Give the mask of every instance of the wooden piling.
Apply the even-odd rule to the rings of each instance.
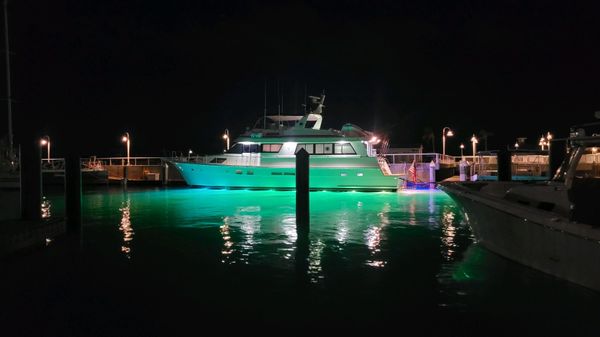
[[[39,142],[39,137],[32,136],[28,138],[21,152],[20,161],[20,184],[21,216],[23,220],[41,220],[42,183],[41,162],[41,148]]]
[[[309,232],[309,153],[304,149],[300,149],[296,154],[296,221],[297,231]]]
[[[122,179],[123,187],[126,188],[127,188],[128,178],[128,164],[123,167],[123,181]]]
[[[167,162],[163,162],[165,163],[162,166],[162,184],[166,186],[167,184],[168,186],[169,174],[169,165]]]
[[[508,150],[502,149],[497,152],[497,169],[498,181],[511,181],[512,179],[511,154]]]
[[[82,224],[81,215],[81,202],[82,194],[81,171],[80,157],[76,154],[68,154],[65,158],[65,198],[67,232],[79,232]]]

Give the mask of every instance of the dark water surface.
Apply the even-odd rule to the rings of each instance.
[[[297,333],[352,332],[372,333],[391,329],[393,335],[487,336],[492,335],[581,335],[600,336],[600,294],[554,278],[504,259],[476,245],[458,205],[443,192],[381,193],[311,192],[311,230],[308,236],[298,235],[295,228],[295,192],[161,188],[130,189],[102,188],[85,191],[83,198],[84,225],[80,237],[59,238],[43,248],[0,261],[2,292],[0,311],[0,335],[96,336],[227,335],[232,333],[285,335]],[[62,212],[64,203],[59,195],[48,195],[55,216]]]

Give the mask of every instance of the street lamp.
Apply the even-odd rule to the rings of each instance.
[[[544,151],[544,147],[546,144],[546,140],[542,134],[542,137],[540,139],[539,144],[541,148],[542,151]]]
[[[47,159],[49,163],[50,161],[51,156],[50,151],[50,145],[51,147],[50,137],[48,136],[44,136],[40,141],[40,145],[43,146],[47,146]]]
[[[547,141],[548,151],[550,151],[551,140],[553,137],[553,135],[549,132],[547,132],[547,136],[546,137]]]
[[[473,152],[473,162],[475,162],[476,146],[476,145],[478,142],[478,141],[474,134],[473,135],[471,139]]]
[[[517,141],[514,145],[514,146],[517,151],[519,147],[519,143]]]
[[[190,161],[191,154],[194,152],[190,149],[188,152],[188,161]]]
[[[125,132],[125,133],[122,138],[122,142],[126,143],[127,155],[127,166],[131,165],[130,164],[130,137],[128,132]]]
[[[464,144],[462,143],[460,144],[461,156],[461,160],[464,160]]]
[[[225,132],[222,137],[223,137],[224,140],[226,140],[226,149],[228,152],[230,145],[230,141],[229,130],[227,129],[225,129]]]
[[[450,137],[453,136],[453,131],[448,127],[444,127],[442,131],[442,160],[445,156],[445,146],[446,136]]]

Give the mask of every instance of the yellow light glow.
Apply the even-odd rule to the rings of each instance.
[[[122,138],[122,142],[127,142],[128,141],[128,137],[127,136],[123,136]]]
[[[42,146],[47,145],[48,141],[45,139],[41,139],[40,143]]]

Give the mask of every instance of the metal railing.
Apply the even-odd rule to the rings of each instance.
[[[549,165],[548,155],[530,154],[513,154],[511,157],[511,174],[516,180],[520,177],[546,177],[548,173]],[[498,170],[497,155],[480,155],[475,157],[475,162],[468,162],[470,175],[473,176],[477,175],[479,179],[487,177],[496,177],[498,174]]]
[[[108,157],[98,158],[93,156],[88,158],[81,158],[81,168],[91,170],[102,170],[106,169],[106,166],[127,166],[127,157]],[[129,166],[162,166],[167,158],[155,157],[129,157]],[[53,158],[49,159],[41,159],[42,170],[50,171],[55,170],[59,171],[64,170],[65,166],[64,158]]]

